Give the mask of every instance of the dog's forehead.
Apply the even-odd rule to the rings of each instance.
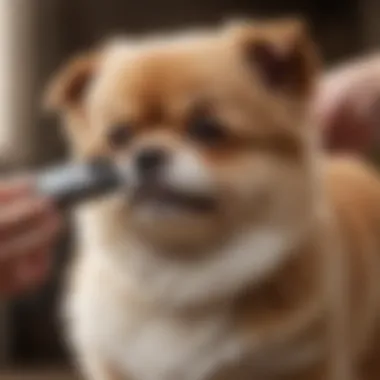
[[[118,100],[123,101],[127,98],[129,102],[139,102],[154,98],[169,102],[180,100],[172,98],[202,95],[203,90],[218,92],[225,82],[233,81],[234,69],[237,62],[236,57],[228,46],[228,41],[219,34],[194,33],[170,37],[128,41],[123,39],[114,41],[103,50],[103,56],[99,70],[92,87],[92,98],[102,103],[106,102],[115,104]]]
[[[212,35],[186,35],[169,39],[156,38],[152,40],[113,44],[105,53],[101,71],[102,76],[119,80],[124,80],[124,83],[128,82],[132,85],[142,85],[151,82],[152,86],[157,86],[157,81],[165,79],[172,83],[180,84],[189,81],[196,81],[197,77],[206,80],[210,78],[215,71],[223,69],[232,53],[226,48],[223,40]]]
[[[196,50],[203,47],[209,47],[217,44],[223,40],[226,34],[218,30],[213,30],[195,29],[197,30],[178,33],[158,34],[150,35],[146,37],[137,37],[133,38],[121,37],[115,37],[107,41],[103,44],[102,49],[108,56],[117,56],[128,55],[129,53],[140,54],[153,51],[162,52],[172,50],[181,51],[192,50],[192,49]]]

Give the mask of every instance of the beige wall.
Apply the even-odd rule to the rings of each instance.
[[[24,165],[32,160],[35,150],[35,138],[33,117],[32,100],[34,96],[34,73],[36,65],[35,54],[36,37],[35,33],[33,0],[0,0],[0,162],[5,161],[14,164]]]

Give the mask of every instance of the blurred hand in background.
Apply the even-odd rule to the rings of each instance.
[[[34,193],[32,184],[26,180],[4,180],[0,185],[0,299],[16,295],[33,289],[42,283],[47,276],[51,265],[53,250],[61,225],[60,218],[53,206],[48,200],[39,197]]]
[[[350,62],[334,69],[325,75],[322,79],[319,87],[315,104],[315,110],[318,124],[323,129],[324,139],[327,148],[332,151],[345,151],[363,154],[371,153],[380,142],[378,137],[380,132],[380,55],[373,55]]]

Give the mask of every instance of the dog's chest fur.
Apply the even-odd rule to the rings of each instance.
[[[190,316],[182,318],[157,310],[152,310],[132,299],[129,303],[120,299],[122,295],[110,278],[107,283],[93,277],[93,284],[83,285],[76,294],[71,303],[71,315],[76,319],[72,326],[74,338],[77,347],[93,351],[111,366],[115,366],[119,372],[134,379],[149,380],[190,380],[210,378],[214,371],[224,366],[236,365],[243,352],[243,344],[233,333],[227,317],[216,314],[207,314],[207,317]],[[107,291],[102,290],[102,283],[107,287]],[[113,285],[115,293],[110,292]]]
[[[79,355],[93,353],[125,375],[137,380],[205,380],[220,379],[220,372],[232,371],[233,375],[228,377],[238,380],[245,379],[245,370],[241,369],[245,359],[252,361],[253,350],[260,348],[260,342],[255,342],[240,335],[231,309],[223,305],[212,311],[189,314],[182,310],[179,316],[176,306],[199,299],[209,305],[208,298],[219,292],[228,295],[249,283],[252,275],[258,268],[270,272],[282,259],[280,253],[284,247],[293,244],[294,234],[264,230],[246,235],[218,255],[215,262],[210,261],[207,266],[169,267],[151,258],[147,261],[144,253],[122,245],[119,252],[115,244],[111,250],[99,240],[99,234],[93,223],[88,223],[83,243],[85,249],[75,265],[73,288],[69,293],[68,304],[69,328]],[[259,247],[260,255],[255,255],[254,247]],[[275,356],[282,357],[283,351]],[[268,367],[274,367],[272,361]]]

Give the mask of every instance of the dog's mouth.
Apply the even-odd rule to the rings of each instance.
[[[150,183],[139,186],[136,190],[133,203],[136,205],[150,205],[165,208],[176,209],[201,213],[208,213],[216,211],[218,203],[215,197],[204,194],[198,194],[176,190],[171,188],[170,187],[155,183]]]

